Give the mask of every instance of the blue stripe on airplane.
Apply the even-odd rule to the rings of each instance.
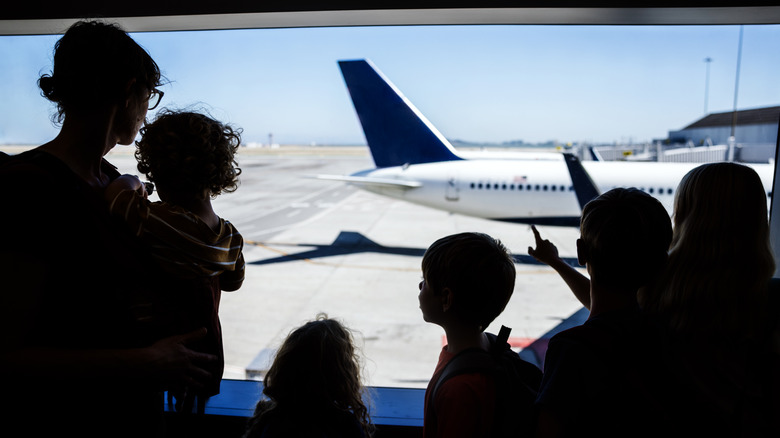
[[[580,223],[580,216],[574,216],[566,217],[562,216],[560,217],[533,217],[511,218],[489,218],[487,219],[503,222],[526,224],[532,225],[553,226],[579,227]]]

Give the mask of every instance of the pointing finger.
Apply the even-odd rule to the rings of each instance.
[[[532,225],[531,228],[533,232],[537,245],[542,241],[541,236],[537,229],[536,229],[535,225]]]

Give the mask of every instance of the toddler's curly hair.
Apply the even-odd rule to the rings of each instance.
[[[137,168],[162,190],[195,196],[203,199],[208,196],[214,198],[224,192],[228,193],[236,191],[241,170],[237,165],[235,155],[241,142],[241,130],[215,120],[203,114],[195,112],[180,112],[165,109],[160,112],[153,123],[147,125],[140,130],[142,138],[136,142],[137,148],[135,155],[138,162]]]

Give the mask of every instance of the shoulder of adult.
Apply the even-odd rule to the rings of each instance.
[[[9,155],[0,162],[0,174],[14,177],[18,175],[30,176],[24,180],[27,185],[33,180],[32,176],[39,177],[43,177],[47,175],[54,177],[65,177],[74,175],[68,166],[63,161],[52,155],[36,148],[13,155]]]
[[[102,161],[102,170],[109,176],[112,181],[122,174],[118,171],[118,168],[104,158]]]
[[[767,322],[771,331],[780,331],[780,278],[771,278],[768,287],[768,294],[767,298],[768,302],[768,312],[769,318]]]
[[[0,187],[3,187],[5,202],[12,204],[25,205],[25,211],[28,207],[37,208],[46,204],[40,199],[61,199],[63,190],[69,186],[69,182],[76,182],[75,176],[66,164],[50,154],[32,149],[15,155],[9,155],[0,164]],[[31,215],[39,214],[31,211]]]
[[[11,155],[4,152],[0,152],[0,165],[2,165],[6,168],[14,168],[20,166],[35,164],[44,164],[57,159],[49,154],[34,149],[28,150],[20,153]]]
[[[768,288],[770,303],[776,304],[780,302],[780,278],[773,277],[769,281]]]

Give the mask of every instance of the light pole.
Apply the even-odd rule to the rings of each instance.
[[[706,64],[705,90],[704,105],[704,115],[707,115],[708,111],[708,94],[709,88],[710,66],[711,61],[712,63],[712,58],[708,57],[703,60]]]
[[[741,59],[743,38],[743,30],[744,26],[741,24],[739,35],[738,49],[736,69],[736,74],[734,94],[734,105],[732,121],[731,133],[731,137],[735,139],[735,131],[737,119],[737,109],[738,93],[740,70]]]

